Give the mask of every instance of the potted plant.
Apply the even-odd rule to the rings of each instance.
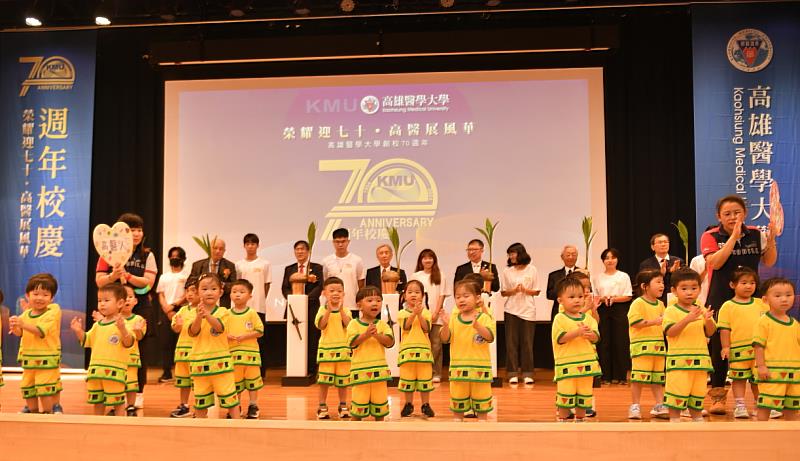
[[[400,264],[402,253],[412,242],[412,240],[408,240],[401,248],[400,244],[400,240],[398,231],[396,227],[386,227],[388,238],[392,246],[396,260],[396,271],[390,270],[385,271],[381,276],[381,289],[384,294],[397,294],[397,286],[400,280]]]
[[[313,274],[309,274],[311,269],[311,257],[316,235],[316,223],[312,221],[309,225],[307,232],[308,250],[308,256],[307,269],[305,273],[295,272],[289,278],[292,290],[292,294],[299,295],[305,294],[305,284],[309,282],[314,283],[317,277]]]
[[[583,271],[588,275],[589,273],[589,256],[590,246],[597,232],[593,232],[593,224],[591,216],[585,216],[582,221],[581,225],[585,246],[585,263]]]
[[[494,274],[491,270],[493,259],[493,238],[494,232],[500,221],[493,223],[487,217],[484,224],[484,228],[475,228],[486,240],[489,251],[489,270],[481,270],[480,274],[482,277],[484,282],[483,291],[488,293],[491,292],[491,285],[494,278]]]

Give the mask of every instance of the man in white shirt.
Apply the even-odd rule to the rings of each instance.
[[[237,278],[248,280],[253,286],[252,297],[248,306],[255,310],[260,318],[263,324],[266,325],[266,299],[269,292],[271,281],[271,267],[270,262],[261,258],[257,254],[260,242],[258,236],[252,233],[249,233],[244,236],[243,241],[245,253],[245,258],[236,262],[236,268]],[[266,368],[267,361],[265,356],[266,348],[266,334],[258,338],[259,347],[261,354],[261,372],[263,377]]]
[[[355,299],[358,290],[364,286],[366,274],[362,258],[348,251],[349,243],[350,243],[348,229],[340,228],[332,232],[332,239],[335,253],[325,257],[322,262],[324,279],[335,276],[343,280],[344,284],[344,295],[343,306],[353,311],[357,310]]]

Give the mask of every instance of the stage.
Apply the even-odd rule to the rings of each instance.
[[[447,384],[439,385],[430,397],[437,417],[426,420],[419,416],[419,402],[414,417],[401,419],[402,395],[395,389],[390,389],[391,415],[386,422],[316,421],[317,388],[280,387],[280,370],[269,370],[267,384],[259,394],[260,419],[235,421],[213,418],[207,420],[166,418],[177,403],[177,390],[170,384],[147,384],[144,407],[139,418],[90,416],[92,407],[85,403],[85,386],[80,376],[65,376],[62,399],[65,415],[16,415],[23,404],[19,394],[19,375],[5,374],[6,386],[0,390],[0,431],[3,435],[2,459],[14,459],[21,456],[39,460],[57,450],[62,460],[83,460],[101,453],[121,452],[164,459],[168,453],[210,459],[215,455],[235,457],[257,453],[276,459],[321,459],[335,453],[339,459],[361,459],[378,456],[383,460],[443,457],[450,459],[515,459],[524,457],[589,456],[595,459],[684,459],[707,458],[712,449],[715,457],[738,459],[774,459],[794,453],[793,437],[800,432],[800,422],[734,422],[731,416],[705,418],[707,423],[692,423],[685,419],[680,425],[649,418],[647,412],[654,402],[647,393],[642,399],[643,421],[627,421],[627,409],[630,399],[628,386],[613,385],[595,390],[598,416],[583,423],[556,423],[553,402],[555,390],[549,370],[537,370],[537,383],[532,386],[508,386],[494,389],[495,407],[487,422],[455,422],[447,408],[448,397]],[[335,403],[334,395],[329,395],[329,406]],[[219,416],[213,408],[210,416]]]

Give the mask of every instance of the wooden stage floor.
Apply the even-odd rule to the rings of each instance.
[[[489,415],[489,422],[454,422],[448,410],[447,383],[433,391],[431,401],[437,417],[426,420],[420,417],[399,418],[403,398],[396,389],[390,389],[391,415],[388,422],[316,421],[317,387],[280,387],[280,370],[269,371],[267,385],[260,394],[261,420],[179,419],[165,417],[177,404],[178,391],[170,384],[149,384],[145,392],[145,407],[138,418],[91,416],[91,407],[85,403],[85,385],[80,376],[65,377],[62,399],[65,415],[17,415],[22,405],[18,375],[6,374],[6,386],[0,390],[0,461],[16,459],[50,459],[56,457],[61,461],[85,461],[115,455],[142,457],[158,460],[189,459],[193,460],[240,459],[263,456],[272,460],[353,460],[406,461],[410,459],[485,460],[573,459],[588,458],[595,460],[705,460],[709,458],[737,460],[782,460],[796,457],[800,422],[773,421],[764,423],[733,421],[730,416],[707,418],[707,423],[675,423],[650,419],[647,412],[654,401],[647,393],[643,399],[644,421],[627,422],[627,410],[630,399],[628,387],[619,385],[596,389],[598,417],[583,423],[555,423],[553,372],[537,372],[537,385],[494,388],[496,410]],[[334,395],[329,395],[329,405],[334,405]]]
[[[552,381],[552,370],[536,370],[536,384],[511,386],[506,381],[501,388],[493,388],[496,409],[488,415],[489,422],[555,422],[555,385]],[[314,385],[307,387],[282,387],[279,382],[283,370],[268,370],[266,384],[259,394],[260,420],[317,420],[315,415],[318,399],[318,388]],[[631,424],[650,422],[661,424],[669,421],[649,417],[649,410],[655,402],[648,390],[644,390],[642,398],[643,421],[628,421],[627,414],[630,398],[630,387],[621,385],[609,385],[595,390],[597,418],[587,418],[587,422],[625,422]],[[158,370],[151,370],[148,384],[145,389],[145,406],[138,414],[143,417],[166,417],[178,405],[178,390],[170,383],[157,383]],[[92,415],[92,408],[86,401],[85,383],[79,375],[65,375],[62,402],[66,414],[79,415]],[[0,389],[0,412],[18,412],[23,405],[19,389],[19,374],[5,373],[6,386]],[[431,395],[431,404],[437,416],[430,421],[450,421],[454,418],[448,409],[449,401],[448,386],[446,382],[438,385]],[[404,402],[404,395],[395,388],[389,388],[391,414],[388,420],[405,422],[424,419],[420,416],[418,395],[415,396],[415,416],[401,419],[400,412]],[[732,414],[733,397],[729,396],[728,402],[730,410],[727,416],[711,416],[705,419],[712,422],[734,421]],[[333,388],[328,394],[328,403],[333,411],[336,403],[336,392]],[[747,405],[752,408],[752,397],[748,390]],[[211,409],[210,417],[218,416],[216,409]]]

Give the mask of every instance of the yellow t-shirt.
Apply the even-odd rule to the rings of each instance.
[[[757,380],[757,382],[775,382],[800,383],[800,324],[797,320],[790,317],[788,322],[781,321],[768,312],[759,319],[755,327],[752,345],[764,346],[765,362],[770,374],[769,380]],[[754,372],[755,377],[758,378],[758,374]]]
[[[171,326],[174,327],[177,323],[179,316],[183,322],[182,328],[180,332],[177,340],[174,358],[174,362],[189,362],[189,357],[195,339],[191,337],[188,332],[189,325],[193,322],[196,316],[196,308],[190,305],[186,305],[181,307],[171,320]]]
[[[401,329],[401,340],[399,349],[398,364],[400,365],[413,362],[424,363],[433,363],[430,339],[428,335],[423,329],[418,317],[411,311],[404,308],[398,313],[398,319]],[[425,308],[422,311],[422,316],[428,327],[428,331],[430,331],[432,316],[429,309]],[[407,319],[413,317],[411,328],[407,330],[405,328]]]
[[[754,360],[754,354],[752,346],[754,329],[760,317],[769,311],[769,307],[759,298],[751,298],[749,303],[740,303],[732,299],[724,303],[719,311],[718,320],[718,330],[730,330],[730,344],[729,363]]]
[[[562,336],[578,328],[582,324],[587,326],[599,337],[597,322],[589,315],[582,313],[577,317],[573,317],[565,313],[558,313],[553,320],[551,338],[554,356],[555,370],[554,381],[559,381],[563,379],[591,376],[597,376],[601,374],[594,343],[588,339],[581,336],[562,344],[558,343]]]
[[[233,364],[228,343],[227,332],[230,314],[226,307],[216,306],[211,312],[211,316],[218,318],[223,327],[223,331],[217,331],[212,328],[210,323],[205,319],[201,321],[199,334],[195,336],[190,356],[190,376],[208,376],[233,371]]]
[[[131,355],[131,348],[126,348],[122,342],[122,336],[114,321],[105,322],[101,320],[93,324],[84,337],[83,346],[92,349],[87,379],[105,379],[125,383]]]
[[[630,351],[631,357],[648,356],[664,356],[666,352],[664,337],[661,325],[653,325],[641,328],[633,328],[633,325],[643,321],[653,320],[664,314],[665,307],[659,299],[655,303],[651,303],[642,297],[638,297],[631,305],[628,312],[630,347]]]
[[[140,352],[137,339],[134,330],[134,326],[144,318],[136,314],[132,314],[131,316],[125,319],[126,328],[134,338],[134,343],[130,350],[130,361],[129,366],[137,367],[141,367],[141,361]],[[146,323],[142,331],[142,335],[146,334],[147,328]]]
[[[227,326],[227,333],[236,336],[257,332],[263,335],[264,331],[263,323],[255,310],[248,307],[242,312],[236,312],[231,308]],[[257,338],[251,338],[242,342],[236,342],[229,339],[229,346],[235,365],[260,366],[261,362],[260,351]]]
[[[704,317],[702,315],[688,324],[678,336],[667,336],[668,346],[666,364],[666,371],[679,370],[692,370],[713,371],[713,367],[709,356],[707,338],[704,328]],[[669,329],[688,315],[689,311],[676,304],[665,309],[662,327],[666,335]],[[707,312],[706,308],[702,308],[703,313]]]
[[[353,347],[351,362],[350,375],[351,384],[355,385],[378,381],[391,380],[391,375],[385,357],[385,348],[376,338],[369,338],[357,346]],[[370,324],[364,322],[360,319],[354,319],[349,322],[346,332],[348,343],[352,345],[356,338],[367,330]],[[376,319],[372,322],[376,325],[378,333],[389,336],[394,339],[391,327],[384,321]]]
[[[18,361],[23,369],[52,369],[59,368],[61,352],[60,347],[60,323],[61,311],[50,304],[41,314],[33,314],[32,308],[26,310],[19,316],[24,323],[34,325],[44,337],[37,335],[23,329],[19,348]]]
[[[320,329],[319,325],[321,319],[324,315],[326,307],[321,305],[315,317],[314,323],[317,328],[321,330],[321,336],[319,342],[317,357],[317,363],[328,362],[345,362],[350,361],[351,351],[345,326],[342,323],[342,317],[341,313],[344,307],[340,307],[340,311],[332,311],[329,315],[327,324],[325,329]]]
[[[484,339],[472,325],[472,322],[467,322],[462,319],[458,310],[454,309],[450,316],[448,327],[450,334],[450,360],[449,377],[450,381],[481,382],[491,382],[493,378],[491,368],[491,354],[489,344],[496,339],[496,324],[492,316],[481,313],[478,314],[475,320],[490,331],[492,338],[488,340]]]

